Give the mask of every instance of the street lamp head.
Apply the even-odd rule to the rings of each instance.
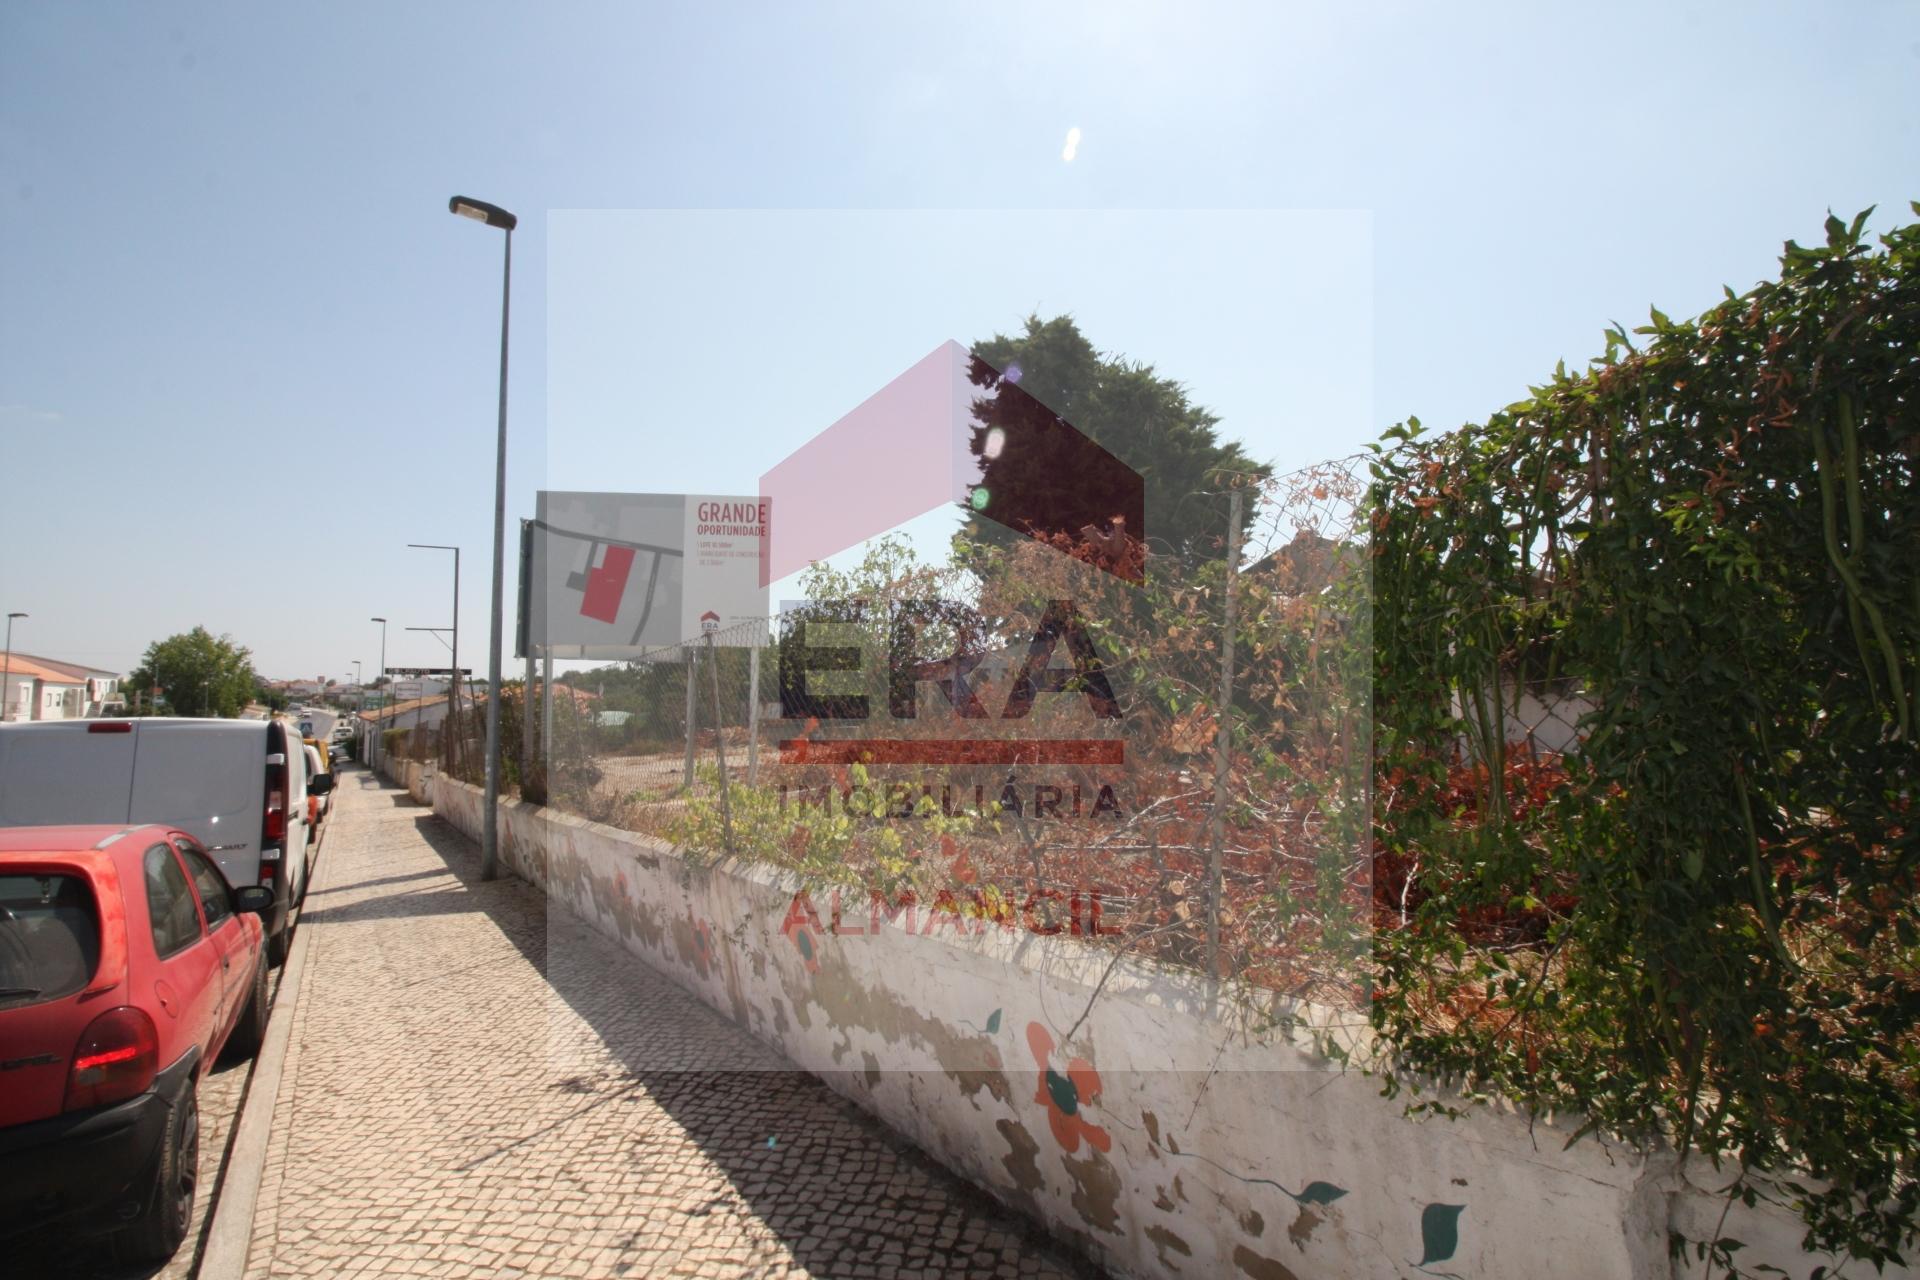
[[[455,214],[482,222],[489,226],[511,231],[517,226],[517,219],[514,214],[496,205],[462,196],[454,196],[449,201],[449,210]]]
[[[28,613],[21,611],[14,611],[7,614],[8,619],[26,618],[30,616]]]
[[[370,621],[383,624],[387,623],[387,619],[383,617],[371,617]]]

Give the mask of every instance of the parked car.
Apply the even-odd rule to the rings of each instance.
[[[327,754],[323,746],[310,737],[303,741],[302,749],[306,756],[310,781],[325,777],[330,789],[332,776]],[[309,841],[317,840],[318,826],[330,810],[331,790],[317,790],[310,785],[308,799]]]
[[[267,970],[260,913],[272,909],[275,894],[263,885],[232,886],[196,839],[175,827],[157,825],[33,827],[0,830],[0,1107],[0,1237],[45,1224],[76,1234],[112,1231],[116,1250],[132,1261],[162,1261],[173,1254],[187,1234],[198,1171],[197,1083],[224,1050],[243,1058],[258,1052],[268,1016]]]
[[[0,724],[0,827],[104,823],[122,825],[157,822],[181,829],[200,841],[234,886],[262,885],[274,891],[274,906],[266,919],[269,957],[278,965],[289,947],[291,911],[304,894],[311,863],[307,796],[330,789],[330,776],[312,777],[295,727],[282,720],[148,718]]]

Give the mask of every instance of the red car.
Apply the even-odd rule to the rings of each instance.
[[[164,1260],[183,1242],[191,1216],[198,1169],[197,1083],[224,1048],[246,1057],[258,1051],[269,1011],[261,911],[272,909],[273,890],[252,885],[235,890],[194,838],[164,825],[0,828],[0,1236],[58,1221],[69,1234],[113,1232],[116,1250],[130,1260]]]

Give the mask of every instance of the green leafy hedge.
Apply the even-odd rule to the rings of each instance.
[[[1850,224],[1829,218],[1824,246],[1787,245],[1779,276],[1693,320],[1608,332],[1605,355],[1476,426],[1432,439],[1410,422],[1375,459],[1376,696],[1382,988],[1374,1019],[1398,1051],[1402,1084],[1425,1076],[1591,1118],[1590,1127],[1737,1162],[1741,1197],[1778,1196],[1801,1207],[1813,1245],[1872,1262],[1896,1260],[1911,1243],[1920,1196],[1913,1178],[1920,1124],[1920,920],[1916,920],[1915,736],[1920,733],[1920,226],[1908,225],[1867,244],[1864,213]],[[1504,723],[1517,695],[1574,689],[1588,707],[1583,744],[1561,760],[1521,750]]]

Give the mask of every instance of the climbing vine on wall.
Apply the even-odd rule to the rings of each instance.
[[[1615,327],[1589,370],[1566,372],[1482,424],[1436,438],[1399,426],[1375,459],[1377,947],[1384,969],[1373,1018],[1397,1052],[1398,1086],[1428,1077],[1589,1119],[1590,1127],[1737,1164],[1737,1197],[1780,1196],[1800,1206],[1812,1245],[1876,1263],[1910,1249],[1920,1198],[1913,1176],[1920,1147],[1920,844],[1914,814],[1920,684],[1920,225],[1869,239],[1864,215],[1827,221],[1824,245],[1787,244],[1779,276],[1684,323],[1658,313],[1632,334]],[[1582,707],[1581,740],[1559,755],[1517,741],[1513,711],[1530,697]]]

